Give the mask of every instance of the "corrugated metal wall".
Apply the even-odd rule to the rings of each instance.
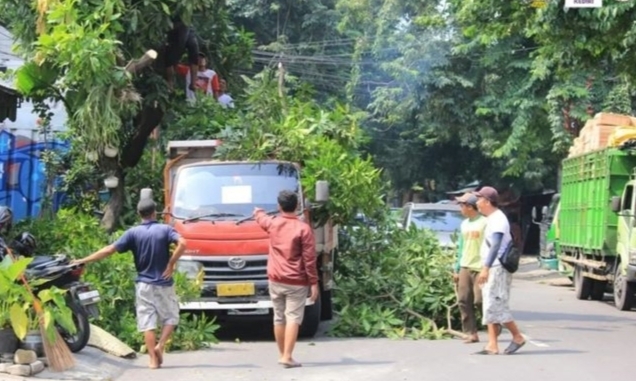
[[[46,193],[46,175],[44,163],[41,159],[41,154],[48,150],[66,150],[68,147],[67,143],[54,139],[52,134],[48,136],[43,136],[36,130],[0,130],[0,205],[11,206],[15,217],[14,223],[28,217],[35,217],[39,215]],[[52,194],[52,200],[55,210],[63,200],[64,194]]]

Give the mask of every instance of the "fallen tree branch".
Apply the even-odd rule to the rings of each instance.
[[[453,305],[449,306],[447,306],[447,323],[446,332],[451,335],[455,337],[459,337],[460,338],[465,339],[469,336],[461,332],[455,330],[451,328],[452,326],[452,310],[458,306],[459,304],[459,298],[457,290],[457,286],[454,289],[456,300],[456,301]]]
[[[438,331],[439,329],[435,321],[434,320],[424,316],[421,314],[409,308],[405,307],[404,306],[404,310],[411,315],[422,320],[429,321],[435,331]],[[399,300],[392,294],[388,294],[389,297],[396,302],[396,303],[401,304]]]

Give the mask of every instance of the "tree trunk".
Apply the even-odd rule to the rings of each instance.
[[[115,164],[116,168],[114,172],[116,177],[119,179],[117,187],[109,190],[110,198],[106,206],[100,225],[110,233],[114,232],[118,225],[119,216],[121,215],[125,201],[125,174],[119,165]],[[117,163],[114,159],[111,161]]]

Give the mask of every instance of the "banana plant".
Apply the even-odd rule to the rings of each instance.
[[[72,312],[66,304],[65,295],[66,291],[55,287],[40,290],[36,297],[30,293],[21,281],[22,276],[33,258],[21,258],[14,261],[6,256],[0,264],[0,328],[11,327],[18,338],[23,341],[29,330],[37,328],[39,324],[43,324],[45,333],[50,341],[54,341],[55,337],[56,325],[60,326],[70,333],[75,333],[76,328],[72,318]],[[42,314],[38,315],[35,309],[36,302],[42,306]],[[29,283],[32,288],[42,283],[40,280]]]

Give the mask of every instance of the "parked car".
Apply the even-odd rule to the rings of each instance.
[[[454,248],[455,245],[452,238],[454,234],[459,234],[461,223],[464,218],[461,213],[459,205],[455,203],[408,203],[404,205],[402,212],[402,224],[405,229],[409,229],[412,225],[419,229],[430,229],[437,237],[441,246],[445,248]]]

